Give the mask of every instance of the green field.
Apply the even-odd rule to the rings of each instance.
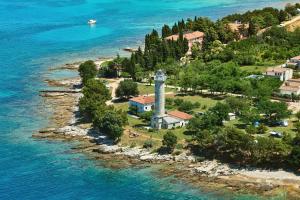
[[[150,85],[138,84],[138,89],[140,93],[140,95],[154,94],[155,90],[154,92],[154,85],[153,83],[150,87]],[[165,90],[165,92],[176,92],[176,90],[171,88],[166,87]]]
[[[239,68],[243,71],[252,73],[250,72],[259,72],[264,73],[267,69],[267,68],[271,66],[257,66],[253,65],[251,66],[242,66]]]

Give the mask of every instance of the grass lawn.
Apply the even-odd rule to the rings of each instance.
[[[154,85],[153,83],[150,87],[150,85],[138,84],[138,89],[140,93],[140,95],[154,94]],[[176,92],[176,90],[172,88],[165,88],[165,92]]]
[[[271,67],[269,66],[258,66],[253,65],[249,66],[242,66],[239,68],[243,71],[248,72],[261,72],[261,73],[265,72],[268,67]]]
[[[186,134],[186,128],[180,128],[169,130],[162,129],[162,130],[153,131],[149,131],[144,127],[149,126],[149,122],[146,122],[141,119],[136,118],[131,116],[132,115],[128,115],[128,123],[129,123],[126,129],[134,132],[140,134],[140,137],[130,138],[128,132],[123,135],[121,139],[122,143],[122,145],[127,146],[143,146],[144,142],[148,140],[152,141],[154,146],[153,149],[156,149],[162,146],[162,140],[164,135],[169,131],[173,132],[177,137],[178,139],[178,143],[183,144],[184,144],[186,140],[191,138],[191,136]],[[119,104],[115,107],[121,108],[119,109],[123,109],[126,107],[123,102],[122,104]]]
[[[186,101],[189,101],[193,103],[198,102],[200,103],[200,107],[196,109],[192,110],[195,112],[201,112],[205,111],[210,108],[214,106],[217,102],[221,102],[225,99],[222,97],[206,95],[201,96],[199,95],[195,95],[193,96],[189,95],[185,96],[174,95],[169,97],[170,98],[177,98],[182,99]]]

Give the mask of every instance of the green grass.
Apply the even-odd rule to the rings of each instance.
[[[154,85],[153,83],[150,87],[150,85],[138,84],[138,89],[140,93],[140,95],[154,94],[155,90],[154,92]],[[171,88],[165,88],[165,92],[176,92],[176,90]]]
[[[250,72],[259,72],[264,73],[267,69],[267,68],[271,66],[259,66],[253,65],[251,66],[241,66],[241,68],[239,68],[243,71],[252,73]]]
[[[126,111],[128,111],[129,107],[129,103],[127,102],[123,102],[121,103],[114,103],[114,107],[119,110]]]
[[[195,95],[193,96],[188,95],[186,96],[176,96],[173,98],[177,98],[182,99],[186,101],[189,101],[193,103],[198,102],[200,103],[200,107],[196,109],[195,109],[192,111],[199,112],[206,111],[208,109],[216,105],[217,102],[221,102],[223,101],[223,97],[209,96],[210,95],[204,96]]]

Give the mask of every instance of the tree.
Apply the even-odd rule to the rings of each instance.
[[[256,35],[260,29],[264,27],[264,19],[262,17],[258,16],[251,18],[250,22],[249,23],[249,28],[248,30],[250,35]]]
[[[90,61],[87,61],[83,63],[79,66],[79,70],[78,70],[80,75],[82,79],[82,83],[85,85],[89,79],[95,78],[97,74],[97,70],[96,65],[93,61],[89,60]]]
[[[252,161],[257,164],[261,164],[266,165],[271,164],[275,164],[278,166],[284,162],[285,162],[287,158],[291,151],[291,146],[279,140],[277,140],[271,137],[272,138],[262,137],[257,137],[256,140],[255,146],[253,149],[253,153]]]
[[[257,134],[265,134],[268,129],[264,124],[260,124],[257,128]]]
[[[278,18],[276,18],[270,13],[266,13],[266,15],[264,17],[265,24],[267,27],[272,26],[274,26],[279,23],[279,22]]]
[[[300,111],[298,111],[295,115],[298,120],[299,122],[300,120]]]
[[[290,164],[298,169],[300,168],[300,147],[298,146],[294,146],[289,157],[289,160],[288,160]]]
[[[241,98],[237,97],[228,97],[225,101],[229,106],[232,112],[236,113],[237,114],[241,114],[241,112],[245,110],[249,110],[250,108],[250,102],[246,99]]]
[[[163,137],[163,142],[162,140],[163,145],[167,147],[169,150],[173,151],[173,150],[175,147],[177,143],[177,136],[170,131],[168,131]]]
[[[95,114],[95,116],[93,122],[93,126],[97,128],[102,132],[106,134],[112,139],[116,141],[119,140],[123,133],[123,127],[127,122],[127,114],[120,111],[111,110],[111,109],[105,111],[98,109]]]
[[[168,25],[164,25],[162,29],[162,38],[165,38],[171,35],[172,35],[172,31]]]
[[[219,152],[228,156],[232,159],[245,162],[244,161],[251,156],[251,152],[253,148],[254,142],[253,137],[248,134],[246,134],[242,131],[238,129],[231,127],[225,127],[223,131],[218,137],[218,146]]]
[[[215,106],[209,109],[210,112],[214,113],[217,118],[218,116],[217,122],[218,120],[218,124],[222,125],[224,120],[228,120],[229,118],[230,107],[226,104],[218,102]]]
[[[215,138],[211,131],[207,130],[197,130],[195,134],[193,134],[194,140],[196,140],[200,147],[205,148],[206,148],[212,145],[214,141]]]
[[[131,96],[135,96],[139,95],[138,84],[131,80],[123,80],[125,81],[121,81],[120,84],[116,90],[116,96],[120,98],[129,98]]]
[[[111,99],[111,95],[109,90],[106,87],[100,80],[91,79],[89,80],[88,80],[85,86],[82,91],[82,92],[84,96],[80,98],[79,103],[79,109],[80,113],[88,119],[92,119],[94,115],[96,110],[99,109],[105,110],[106,108],[105,102]]]
[[[278,122],[278,121],[287,117],[291,114],[290,113],[288,110],[287,104],[283,102],[273,102],[269,100],[261,100],[258,104],[258,109],[260,112],[265,114],[265,119],[270,123]]]
[[[295,124],[294,122],[294,128],[295,128],[297,133],[300,134],[300,122],[296,122]]]

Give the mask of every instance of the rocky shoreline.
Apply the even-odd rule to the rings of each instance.
[[[136,166],[158,166],[157,172],[159,176],[174,176],[196,187],[214,192],[217,191],[257,194],[269,197],[279,194],[286,194],[288,199],[299,199],[300,195],[300,177],[294,174],[283,171],[275,171],[252,169],[242,169],[238,167],[221,163],[216,160],[208,160],[201,162],[197,162],[197,159],[188,152],[184,152],[179,155],[161,155],[139,147],[134,148],[115,145],[104,135],[93,129],[91,124],[81,122],[78,113],[78,102],[81,95],[78,85],[80,85],[80,78],[76,78],[59,80],[45,80],[51,88],[60,87],[66,88],[64,91],[46,92],[41,93],[46,105],[52,108],[52,116],[50,120],[49,126],[32,135],[37,139],[42,139],[68,141],[81,141],[78,145],[74,146],[73,151],[86,154],[91,160],[100,161],[102,165],[112,168],[120,168]],[[77,70],[80,63],[68,64],[54,70]],[[97,65],[101,65],[105,60],[98,61]],[[76,92],[72,93],[66,92],[76,90]]]

